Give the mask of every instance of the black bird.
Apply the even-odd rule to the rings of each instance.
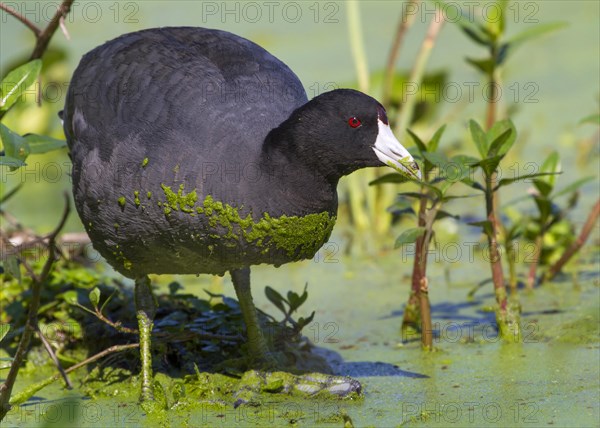
[[[187,27],[150,29],[123,35],[94,49],[83,57],[71,80],[64,111],[64,128],[73,164],[73,191],[77,210],[96,250],[120,273],[135,280],[135,300],[139,326],[142,367],[142,399],[152,399],[150,337],[156,308],[148,274],[223,274],[229,270],[244,315],[250,352],[258,363],[271,360],[250,291],[250,265],[265,263],[276,265],[312,257],[329,238],[336,219],[338,179],[362,167],[389,165],[413,175],[419,175],[415,161],[393,135],[383,107],[374,98],[350,89],[333,90],[308,101],[300,80],[285,64],[254,43],[225,31]]]

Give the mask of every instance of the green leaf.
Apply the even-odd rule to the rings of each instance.
[[[596,125],[600,125],[600,114],[592,114],[580,120],[579,124],[584,124],[588,123]]]
[[[289,304],[290,306],[290,313],[291,313],[295,311],[305,302],[308,296],[307,289],[307,285],[305,285],[304,291],[302,295],[299,296],[298,294],[292,291],[288,291],[287,295]]]
[[[402,213],[411,214],[415,213],[412,207],[413,203],[411,201],[400,196],[392,205],[387,208],[387,211],[391,213],[402,214]]]
[[[511,52],[525,42],[532,39],[552,32],[567,26],[567,23],[563,22],[555,22],[553,23],[543,24],[530,27],[523,31],[510,38],[507,42],[511,51]]]
[[[513,132],[512,129],[508,129],[495,139],[492,142],[489,147],[487,154],[487,158],[493,158],[497,156],[503,157],[510,148],[512,142],[510,138]]]
[[[6,112],[19,98],[25,90],[35,82],[41,70],[42,64],[42,60],[36,59],[20,66],[8,73],[6,77],[0,83],[0,112]]]
[[[597,178],[593,176],[589,176],[578,180],[568,185],[564,188],[559,191],[552,196],[553,199],[566,194],[574,192],[576,190],[584,184],[592,180],[596,179]]]
[[[101,293],[98,287],[95,287],[95,288],[91,290],[88,296],[91,303],[94,308],[97,308],[100,300],[100,297]]]
[[[282,295],[269,286],[265,286],[265,294],[268,299],[279,309],[285,314],[287,313],[283,303],[285,300]]]
[[[411,130],[407,127],[407,132],[412,138],[421,154],[428,151],[427,147],[423,141]]]
[[[478,163],[478,159],[464,155],[459,155],[455,156],[448,160],[444,170],[444,177],[449,181],[454,182],[458,182],[470,176],[473,169],[474,164]]]
[[[488,149],[488,143],[487,138],[483,130],[477,122],[473,120],[470,120],[469,123],[470,132],[473,140],[476,146],[481,157],[483,158],[486,156]]]
[[[453,22],[457,23],[466,34],[470,38],[477,43],[483,45],[488,46],[489,42],[486,38],[486,34],[480,26],[475,23],[474,17],[464,13],[461,8],[460,15],[455,18],[453,15]],[[448,11],[448,6],[445,1],[438,0],[434,0],[433,3],[435,4],[436,8],[444,12]]]
[[[29,146],[23,137],[12,131],[4,125],[0,123],[0,135],[6,156],[3,157],[6,162],[8,158],[12,158],[24,162],[30,152]]]
[[[63,298],[66,303],[73,305],[78,305],[78,295],[77,291],[73,290],[69,290],[58,296]]]
[[[449,217],[457,220],[461,217],[458,215],[454,215],[446,211],[442,210],[438,210],[438,211],[436,214],[435,220],[438,220]]]
[[[11,328],[10,324],[6,324],[0,323],[0,342],[4,339],[9,332]]]
[[[427,152],[423,154],[424,157],[428,162],[441,170],[443,170],[448,162],[447,158],[441,153],[437,152]]]
[[[479,182],[475,181],[469,177],[466,177],[462,179],[461,178],[460,182],[474,189],[482,191],[485,191],[485,189]]]
[[[426,180],[429,173],[433,168],[435,166],[430,162],[427,159],[424,155],[429,151],[427,147],[420,138],[409,129],[407,129],[408,134],[412,137],[415,143],[419,153],[423,159],[423,171],[422,178]]]
[[[396,239],[395,243],[394,248],[398,248],[404,245],[413,243],[420,237],[424,235],[426,231],[425,227],[417,227],[406,230]]]
[[[428,151],[431,152],[437,152],[440,140],[446,128],[446,124],[444,124],[435,132],[428,144]]]
[[[547,182],[543,180],[538,179],[534,179],[533,182],[534,185],[538,191],[543,197],[547,197],[551,192],[552,190],[552,186]]]
[[[541,167],[541,172],[546,172],[550,174],[541,179],[546,181],[550,186],[553,190],[556,180],[556,176],[559,172],[560,168],[560,158],[558,152],[554,151],[547,157]]]
[[[54,150],[66,147],[67,144],[66,141],[53,138],[45,136],[34,134],[27,134],[23,136],[23,137],[26,142],[29,146],[30,152],[32,154],[42,154]]]
[[[493,229],[491,221],[487,220],[482,221],[466,223],[469,225],[480,227],[482,228],[485,234],[489,236],[493,235]]]
[[[500,162],[504,156],[503,155],[499,155],[483,159],[478,162],[477,166],[481,167],[487,177],[493,175],[496,171]]]
[[[547,198],[541,197],[534,197],[534,200],[538,208],[540,215],[540,223],[542,227],[547,223],[550,216],[552,212],[552,206],[551,202]]]
[[[401,174],[395,173],[391,173],[384,175],[370,182],[369,185],[377,185],[387,183],[404,183],[408,181],[410,181],[407,176]]]
[[[530,174],[522,175],[515,176],[517,177],[501,179],[498,183],[494,189],[494,191],[501,187],[520,181],[529,179],[537,177],[555,174],[557,173],[534,173]]]
[[[496,154],[505,155],[510,149],[513,145],[516,140],[517,132],[515,127],[511,120],[496,121],[486,135],[488,141],[493,141],[500,137],[502,134],[508,130],[511,130],[512,132],[505,143],[499,148]]]
[[[14,168],[16,168],[21,167],[26,165],[26,163],[18,159],[8,156],[0,156],[0,165],[8,166]]]
[[[299,330],[300,329],[301,330],[307,325],[311,323],[314,318],[316,312],[314,311],[313,311],[310,316],[306,318],[300,317],[297,322]]]
[[[168,284],[169,292],[169,294],[172,296],[176,295],[178,291],[183,289],[184,288],[181,284],[176,281],[173,281]]]
[[[492,74],[494,70],[496,63],[491,59],[475,59],[467,57],[465,60],[474,67],[478,70],[488,75]]]
[[[466,19],[459,21],[459,25],[465,34],[474,42],[483,46],[489,47],[493,45],[493,41],[490,39],[489,35],[483,29],[483,28],[469,21],[470,18],[466,18]]]
[[[479,197],[482,195],[476,194],[470,194],[466,195],[445,195],[443,199],[441,200],[444,202],[450,201],[456,199],[461,199],[468,198]]]
[[[553,151],[544,161],[542,165],[541,170],[543,172],[547,172],[554,173],[558,171],[558,167],[559,165],[560,159],[559,155],[557,151]]]
[[[412,192],[402,192],[398,193],[398,196],[403,197],[421,199],[422,197],[432,200],[434,199],[426,193]]]

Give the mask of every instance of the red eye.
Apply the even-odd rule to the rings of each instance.
[[[354,117],[351,117],[348,121],[349,126],[353,128],[357,128],[357,127],[361,126],[361,122],[358,118]]]

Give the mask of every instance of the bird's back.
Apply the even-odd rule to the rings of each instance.
[[[287,119],[292,111],[307,101],[305,92],[297,76],[284,64],[256,44],[228,32],[192,27],[171,27],[146,30],[124,35],[96,48],[84,56],[73,76],[64,113],[66,135],[72,149],[85,151],[96,150],[103,161],[109,161],[120,145],[139,146],[146,149],[148,155],[168,153],[172,156],[174,150],[181,151],[183,156],[202,155],[197,150],[211,150],[210,162],[217,159],[215,150],[226,155],[233,147],[251,156],[259,150],[258,143],[263,141],[268,131]]]

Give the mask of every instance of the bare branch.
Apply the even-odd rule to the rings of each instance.
[[[47,48],[51,38],[56,31],[60,24],[61,18],[64,18],[69,12],[72,4],[74,0],[64,0],[57,10],[57,11],[52,19],[45,29],[39,34],[36,41],[36,45],[31,55],[30,60],[41,58]]]
[[[43,31],[37,26],[25,17],[5,4],[0,2],[0,10],[3,10],[17,19],[30,29],[35,35],[37,39]]]
[[[96,354],[91,357],[72,366],[65,370],[65,373],[70,373],[82,367],[108,355],[130,349],[139,347],[138,342],[133,344],[121,345],[114,345]],[[62,376],[60,374],[56,374],[51,377],[28,388],[18,394],[16,394],[10,402],[10,406],[20,405],[26,401],[38,391],[57,380]],[[0,420],[4,414],[0,412]]]
[[[37,314],[40,304],[40,299],[42,287],[47,281],[56,257],[56,238],[64,226],[70,212],[70,200],[67,193],[65,193],[65,208],[61,220],[53,232],[48,235],[49,245],[49,256],[43,267],[42,272],[39,276],[32,276],[31,292],[32,292],[26,324],[14,357],[8,374],[5,381],[0,387],[0,420],[3,419],[10,409],[9,402],[16,378],[22,364],[27,354],[32,334],[38,330],[38,325]]]
[[[543,276],[542,280],[551,280],[561,271],[564,266],[579,250],[584,244],[590,235],[594,225],[600,216],[600,200],[598,200],[592,209],[576,241],[565,251],[557,262],[551,266],[547,273]]]
[[[66,384],[68,389],[72,389],[73,386],[67,374],[64,370],[53,349],[51,345],[37,324],[37,333],[46,350],[56,366],[60,374],[63,378]]]
[[[390,50],[384,75],[383,102],[382,104],[388,109],[391,97],[393,78],[396,63],[405,35],[412,25],[416,14],[403,13],[400,18],[393,44]],[[417,0],[410,0],[406,7],[402,11],[407,12],[411,7],[416,6]]]

